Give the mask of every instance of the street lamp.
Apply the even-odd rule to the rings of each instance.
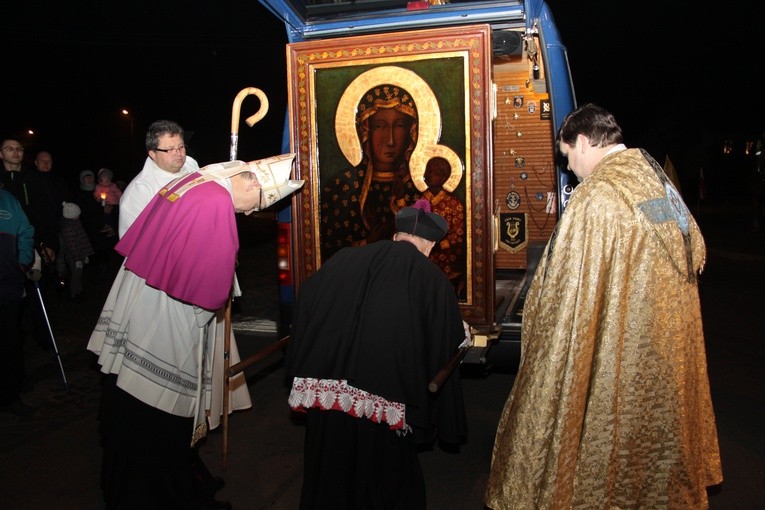
[[[134,152],[135,148],[134,133],[134,119],[132,114],[126,109],[122,109],[121,113],[129,118],[130,122],[130,159],[131,167],[135,167],[135,159]]]
[[[21,140],[22,144],[27,148],[27,154],[31,156],[32,153],[36,151],[37,141],[37,133],[32,128],[28,128],[21,133]]]

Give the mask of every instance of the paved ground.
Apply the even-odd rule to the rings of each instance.
[[[28,341],[28,366],[35,386],[22,397],[38,409],[34,417],[24,419],[0,413],[0,509],[100,509],[101,505],[98,475],[101,458],[95,419],[101,380],[92,355],[84,349],[112,277],[94,273],[89,276],[90,298],[80,305],[61,299],[49,289],[42,291],[69,387],[65,390],[56,356]],[[765,234],[751,233],[740,209],[715,208],[698,213],[709,247],[709,261],[701,285],[709,359],[709,370],[718,422],[725,480],[711,495],[711,509],[765,508],[765,498],[761,489],[765,480],[765,425],[762,312],[765,302],[760,284],[765,276]],[[219,494],[240,509],[296,509],[302,470],[302,423],[288,412],[279,353],[245,371],[255,407],[231,416],[228,443],[227,469],[223,472],[221,461],[223,438],[220,430],[211,433],[201,450],[211,470],[225,478],[227,485]],[[436,447],[421,456],[428,483],[429,509],[480,509],[498,414],[513,383],[513,373],[486,366],[463,368],[470,430],[469,442],[457,452]],[[275,340],[274,323],[277,315],[273,225],[269,220],[251,218],[243,226],[239,279],[245,293],[235,308],[234,320],[254,331],[236,333],[243,358]]]

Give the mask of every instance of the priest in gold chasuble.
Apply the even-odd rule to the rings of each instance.
[[[659,164],[641,149],[626,149],[619,126],[611,114],[590,103],[572,112],[563,122],[558,138],[559,149],[580,181],[543,254],[527,296],[523,313],[521,366],[498,425],[485,501],[491,509],[685,509],[708,508],[706,487],[723,481],[716,427],[709,386],[697,280],[705,261],[705,245],[697,224]]]

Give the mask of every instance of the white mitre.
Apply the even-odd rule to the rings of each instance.
[[[181,196],[190,189],[204,182],[226,179],[238,174],[248,171],[253,173],[262,190],[260,205],[256,210],[267,208],[302,187],[305,181],[290,179],[292,163],[296,154],[290,153],[270,157],[250,162],[246,162],[237,160],[211,164],[205,166],[199,170],[200,176],[190,181],[173,193],[173,200]],[[172,184],[166,187],[171,188]]]

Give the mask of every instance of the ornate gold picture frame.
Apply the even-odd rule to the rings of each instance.
[[[292,151],[296,153],[297,178],[307,180],[302,192],[293,199],[296,287],[313,274],[336,249],[390,237],[392,213],[419,198],[429,198],[434,209],[450,221],[450,231],[431,256],[452,279],[465,320],[476,326],[493,323],[494,272],[491,233],[491,184],[486,169],[492,160],[489,143],[491,131],[490,29],[487,24],[449,29],[440,29],[287,44],[290,131]],[[398,121],[392,121],[391,133],[398,125],[406,140],[400,145],[407,166],[390,171],[372,162],[372,128],[368,128],[381,110],[397,111]],[[388,151],[395,145],[391,134]]]

